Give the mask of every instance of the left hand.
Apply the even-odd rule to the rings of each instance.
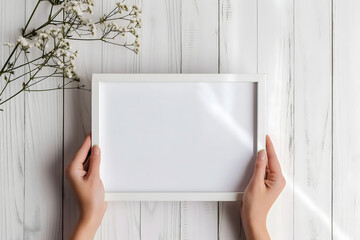
[[[99,174],[101,155],[99,146],[94,146],[91,150],[91,154],[89,160],[89,165],[88,170],[84,165],[86,158],[91,146],[91,138],[89,134],[78,151],[70,164],[66,168],[66,177],[68,180],[76,197],[80,212],[80,217],[71,239],[93,239],[97,230],[100,225],[106,210],[107,204],[104,200],[105,195],[103,183],[100,178],[100,172]]]

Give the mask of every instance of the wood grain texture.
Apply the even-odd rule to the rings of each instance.
[[[264,0],[259,0],[258,5],[258,36],[259,40],[258,47],[258,72],[267,74],[267,124],[266,128],[268,133],[272,138],[282,169],[282,171],[287,181],[287,185],[271,209],[268,218],[268,228],[272,239],[284,240],[293,238],[293,176],[294,168],[293,164],[294,160],[294,58],[294,26],[293,21],[294,15],[294,7],[292,1],[280,0],[275,3]]]
[[[218,239],[218,202],[181,202],[181,240],[202,239]]]
[[[257,63],[258,59],[257,52],[257,41],[258,37],[257,30],[257,1],[219,0],[219,16],[220,40],[219,45],[220,73],[235,73],[250,74],[257,73]],[[241,225],[240,210],[240,202],[219,202],[219,239],[229,240],[236,239],[245,239]]]
[[[130,239],[128,240],[140,239],[140,202],[108,202],[108,207],[101,226],[96,239]]]
[[[0,107],[4,111],[0,113],[0,217],[0,239],[23,239],[24,235],[23,227],[24,219],[24,163],[24,130],[25,126],[24,119],[24,94],[20,94],[15,98]],[[20,32],[13,29],[13,25],[23,26],[25,22],[25,18],[23,14],[25,11],[25,0],[16,0],[14,1],[0,1],[0,68],[4,64],[10,54],[10,49],[2,45],[5,42],[15,42]],[[17,81],[12,83],[4,92],[2,99],[8,98],[22,88],[22,78]],[[0,91],[4,88],[5,82],[3,76],[0,79]],[[18,59],[18,64],[23,63],[22,59]],[[17,13],[21,13],[20,17]]]
[[[154,0],[152,1],[143,1],[142,6],[142,10],[143,14],[142,19],[141,47],[140,54],[140,72],[145,73],[180,73],[181,69],[181,0],[176,0],[172,1]],[[141,240],[156,239],[180,239],[180,202],[141,202]]]
[[[133,240],[140,239],[140,202],[109,202],[106,214],[99,230],[100,233],[96,239],[105,239],[103,240],[112,239],[126,239]],[[124,48],[108,44],[103,44],[102,53],[103,54],[102,59],[102,72],[107,73],[138,73],[140,66],[140,58],[135,53]],[[110,12],[116,5],[117,0],[108,0],[103,2],[103,12]],[[131,7],[134,4],[141,8],[142,1],[138,0],[129,0],[125,2]],[[134,41],[133,35],[126,38],[127,43]]]
[[[257,19],[257,1],[233,0],[219,0],[219,21],[220,41],[219,43],[220,47],[219,51],[220,53],[219,57],[220,61],[220,73],[231,73],[252,74],[257,73]]]
[[[332,23],[331,0],[306,1],[295,1],[295,64],[294,68],[295,94],[295,133],[294,143],[295,147],[294,202],[294,239],[331,239],[331,193],[332,129],[332,108],[331,104],[332,78]]]
[[[178,240],[181,238],[180,233],[180,223],[181,225],[180,216],[180,202],[141,202],[141,240],[152,240],[154,239],[165,240],[169,239],[174,240]]]
[[[91,132],[91,92],[82,90],[70,90],[65,91],[64,108],[64,168],[68,165],[86,137]],[[77,58],[75,59],[77,68],[76,71],[80,77],[81,83],[85,85],[85,89],[91,90],[91,85],[92,73],[98,73],[103,71],[103,44],[99,41],[71,41],[71,45],[74,50],[78,50],[79,53]],[[76,224],[79,214],[78,209],[74,195],[67,180],[64,179],[64,194],[63,231],[64,239],[70,239],[71,234]],[[98,18],[103,15],[103,0],[97,0],[95,3],[92,22],[96,22]],[[99,28],[96,32],[100,32]]]
[[[359,92],[360,86],[359,71],[360,49],[360,2],[347,0],[344,1],[334,0],[334,60],[333,91],[333,198],[333,229],[334,239],[338,240],[343,239],[360,239],[360,206],[359,202],[360,196],[359,174],[360,168],[360,150],[359,146],[360,124],[360,110],[358,106],[360,99]]]
[[[360,112],[356,105],[359,101],[360,80],[357,75],[360,52],[360,3],[352,0],[251,1],[239,0],[154,0],[150,1],[130,0],[142,6],[143,20],[140,55],[136,57],[124,49],[98,44],[82,42],[72,43],[74,49],[79,49],[78,71],[83,83],[90,89],[92,72],[193,73],[267,73],[267,129],[274,142],[288,185],[270,212],[268,225],[272,239],[330,239],[332,235],[334,239],[360,239],[359,190],[357,174],[360,170],[358,143]],[[68,239],[77,219],[77,208],[67,182],[63,182],[62,167],[71,161],[74,154],[91,128],[91,93],[83,91],[65,91],[65,100],[61,92],[29,93],[19,96],[4,106],[4,111],[0,113],[0,239]],[[240,221],[239,203],[189,202],[111,202],[97,235],[97,239],[244,239]],[[0,1],[0,42],[14,41],[37,0]],[[97,0],[96,14],[105,11],[113,5],[115,0]],[[55,86],[60,80],[42,83],[41,88]],[[9,51],[0,47],[0,58],[3,62]],[[331,71],[332,47],[333,51],[334,76]],[[64,203],[61,196],[63,183],[65,188]],[[61,132],[64,124],[64,153],[62,147],[63,137]],[[34,23],[42,21],[40,16]]]
[[[25,239],[62,239],[62,234],[61,224],[62,222],[62,157],[63,151],[62,147],[63,115],[63,101],[62,90],[58,91],[34,92],[27,92],[25,95],[25,164],[25,183],[25,212],[24,219]],[[42,2],[28,29],[43,23],[47,21],[47,15],[50,11],[50,4],[47,2]],[[56,78],[49,80],[38,83],[35,89],[46,89],[56,87],[62,83],[62,79]],[[26,17],[29,18],[38,0],[28,0],[26,3]],[[50,73],[50,70],[43,69],[42,74]]]
[[[218,0],[182,0],[181,5],[181,37],[182,45],[181,50],[182,58],[182,73],[218,73],[218,19],[214,16],[218,15]],[[181,202],[181,240],[193,240],[202,239],[213,240],[218,239],[218,202]]]
[[[140,62],[140,73],[180,73],[181,61],[181,33],[180,29],[181,25],[181,14],[180,10],[181,4],[180,0],[169,1],[157,0],[151,1],[143,1],[142,8],[142,20],[143,24],[142,26],[141,41]]]
[[[181,37],[182,43],[181,47],[182,61],[182,73],[218,73],[218,18],[215,17],[218,15],[218,0],[182,0],[181,5]]]
[[[91,127],[91,92],[82,90],[65,90],[64,109],[64,168],[68,165],[86,137],[90,133]],[[91,80],[93,72],[101,72],[102,52],[102,44],[99,42],[79,42],[73,41],[71,44],[73,48],[79,51],[79,54],[76,60],[77,68],[76,70],[80,78],[82,84],[84,84],[86,89],[91,89]],[[64,178],[64,210],[63,215],[64,219],[63,223],[64,239],[69,239],[78,217],[78,210],[74,196],[74,195],[67,180]],[[96,9],[102,9],[98,5]],[[92,51],[87,50],[92,48]]]

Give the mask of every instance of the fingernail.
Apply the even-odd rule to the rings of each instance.
[[[262,151],[259,151],[258,155],[258,159],[261,161],[265,160],[265,150],[260,150]]]
[[[98,145],[93,146],[93,147],[92,151],[93,149],[93,154],[96,155],[100,155],[100,149]]]

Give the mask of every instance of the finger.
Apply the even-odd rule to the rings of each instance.
[[[255,181],[259,181],[264,182],[265,175],[267,163],[265,150],[262,150],[260,151],[259,152],[254,166],[254,170],[253,177],[252,177]]]
[[[83,163],[86,159],[88,153],[91,147],[91,138],[90,134],[89,134],[84,141],[82,145],[76,154],[73,160],[73,162],[79,163]]]
[[[101,155],[99,146],[95,145],[96,146],[93,146],[91,153],[89,167],[89,176],[98,177],[100,176],[100,167]]]
[[[275,173],[281,173],[281,169],[276,153],[273,145],[271,140],[269,136],[267,134],[266,139],[266,144],[268,161],[268,165],[270,172]]]

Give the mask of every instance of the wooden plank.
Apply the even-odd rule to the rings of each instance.
[[[63,151],[62,147],[63,115],[62,109],[63,105],[62,90],[58,91],[34,92],[27,92],[25,95],[25,164],[25,196],[25,211],[24,222],[25,226],[24,239],[61,239],[62,235],[62,157]],[[47,2],[42,2],[33,19],[32,24],[28,25],[30,29],[47,21],[47,15],[50,11],[50,4]],[[34,89],[46,89],[56,87],[62,83],[62,79],[51,78],[38,84]],[[26,17],[29,18],[38,0],[30,0],[26,2]],[[42,75],[50,74],[49,70],[43,70]]]
[[[152,0],[154,1],[143,1],[142,8],[142,21],[143,23],[141,36],[140,67],[140,71],[143,73],[180,73],[181,61],[181,25],[180,10],[181,2],[180,0],[170,1]]]
[[[24,217],[24,125],[24,94],[20,94],[8,102],[0,106],[4,111],[0,113],[0,212],[0,239],[22,239],[24,235],[23,229]],[[24,26],[25,18],[23,14],[25,11],[25,0],[16,0],[14,1],[0,1],[0,8],[0,68],[4,64],[10,54],[10,49],[2,45],[5,42],[16,42],[18,36],[20,27]],[[17,92],[22,86],[22,78],[17,81],[9,85],[0,98],[4,100]],[[2,91],[5,82],[3,76],[0,79],[0,91]],[[22,68],[15,73],[19,75],[24,72]],[[20,58],[17,63],[20,64],[23,62]]]
[[[257,36],[257,1],[231,0],[220,0],[219,5],[219,26],[220,36],[219,63],[220,67],[219,72],[224,73],[241,73],[245,74],[257,73]],[[245,239],[244,232],[242,231],[240,215],[240,202],[219,202],[219,239],[224,240]]]
[[[64,168],[68,165],[81,145],[85,138],[90,133],[91,127],[91,92],[82,90],[65,90],[64,109]],[[103,58],[102,43],[95,41],[78,41],[71,41],[71,47],[79,52],[78,56],[75,60],[76,64],[76,72],[80,78],[81,84],[85,84],[85,89],[91,89],[91,85],[92,73],[98,72],[96,73],[102,72]],[[64,178],[64,191],[63,230],[64,239],[69,239],[78,219],[79,215],[78,207],[73,193],[67,180]],[[92,22],[96,22],[99,17],[103,15],[103,0],[95,1],[95,5],[93,11],[93,15]],[[99,233],[102,231],[100,226]],[[98,233],[97,238],[100,237]]]
[[[218,239],[218,202],[181,202],[181,240],[200,239]]]
[[[359,202],[360,196],[359,174],[360,168],[360,152],[359,143],[360,127],[359,123],[360,119],[360,110],[357,105],[360,101],[359,91],[360,87],[359,74],[360,47],[359,43],[360,39],[360,1],[344,1],[334,0],[334,49],[333,102],[333,238],[337,240],[340,239],[360,239],[360,214],[360,206]]]
[[[293,1],[281,0],[277,1],[276,3],[264,0],[259,0],[258,5],[258,36],[259,40],[258,45],[258,69],[259,73],[267,73],[267,131],[272,138],[283,172],[287,181],[287,185],[273,206],[268,217],[268,227],[270,235],[273,239],[293,239],[293,204],[294,140],[294,64],[294,46]]]
[[[182,0],[182,9],[181,14],[182,23],[181,27],[182,33],[182,63],[182,73],[218,73],[218,17],[218,0]],[[185,240],[208,239],[206,240],[218,239],[218,202],[181,202],[181,239]]]
[[[140,62],[140,72],[145,73],[179,73],[181,69],[181,0],[170,1],[154,0],[152,1],[143,1],[142,6],[142,28],[141,39]],[[180,202],[141,202],[141,239],[145,240],[150,239],[180,239]]]
[[[181,202],[181,240],[202,239],[218,239],[218,202]]]
[[[109,202],[106,214],[105,215],[100,229],[100,233],[96,239],[126,239],[133,240],[140,239],[140,202]],[[125,48],[108,44],[103,44],[103,66],[102,72],[107,73],[135,73],[139,72],[140,63],[139,58],[135,53]],[[107,13],[111,11],[116,5],[117,0],[105,0],[103,3],[103,11]],[[127,0],[125,3],[129,5],[129,7],[136,5],[141,8],[141,0]],[[133,36],[126,38],[129,43],[133,41]]]
[[[180,239],[180,202],[141,202],[141,239],[171,239],[176,240]]]
[[[295,66],[294,70],[295,92],[295,136],[294,140],[295,150],[295,158],[294,167],[296,171],[294,178],[294,239],[331,239],[331,187],[332,183],[331,174],[332,135],[331,131],[332,121],[331,93],[332,87],[332,23],[331,0],[306,1],[295,1]]]
[[[81,145],[85,138],[89,133],[91,129],[91,92],[82,90],[65,90],[64,109],[64,168],[68,165]],[[99,42],[73,41],[71,43],[72,48],[78,50],[79,52],[76,62],[77,69],[76,70],[80,78],[82,84],[84,84],[86,89],[91,89],[91,78],[93,72],[101,72],[102,52],[102,44]],[[64,239],[69,239],[78,219],[78,210],[74,195],[67,180],[64,178],[64,210],[63,214],[64,220]],[[101,9],[101,6],[96,5],[96,9]]]
[[[218,18],[216,17],[218,14],[218,0],[182,0],[182,9],[181,14],[182,23],[181,27],[182,45],[181,49],[182,55],[182,73],[218,73]]]
[[[220,67],[219,71],[222,73],[235,73],[250,74],[257,73],[257,5],[256,1],[234,0],[220,0],[219,5],[219,21],[220,41],[219,43],[220,47],[219,51]]]
[[[140,239],[140,202],[108,202],[108,206],[107,211],[105,215],[100,229],[96,238],[97,239],[130,239],[128,240],[136,239]]]

